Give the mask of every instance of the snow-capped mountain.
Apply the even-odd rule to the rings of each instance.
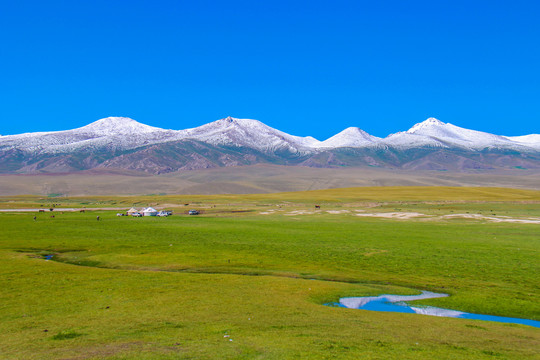
[[[392,134],[384,138],[382,142],[389,147],[400,149],[425,148],[423,147],[438,148],[444,148],[445,146],[443,142],[434,138],[427,136],[406,132],[400,132]]]
[[[532,134],[528,135],[521,136],[505,137],[513,142],[516,142],[525,146],[531,147],[535,149],[540,150],[540,134]]]
[[[163,129],[142,124],[130,118],[122,117],[110,117],[101,119],[83,127],[73,130],[75,132],[106,136],[127,135],[147,134],[154,132],[163,131]]]
[[[314,143],[312,147],[323,149],[324,148],[332,148],[351,147],[355,148],[368,147],[376,147],[381,146],[382,139],[371,135],[357,127],[350,127],[333,136],[326,140],[319,143]]]
[[[427,118],[429,119],[415,125],[404,133],[395,134],[385,139],[386,144],[404,147],[415,147],[421,144],[428,146],[436,146],[450,148],[455,147],[470,150],[497,149],[508,149],[526,151],[528,147],[526,144],[518,142],[506,137],[463,128],[448,123],[444,123],[434,118]]]
[[[378,166],[396,168],[409,168],[444,169],[448,168],[471,169],[495,168],[499,167],[540,168],[540,134],[508,137],[463,128],[431,118],[415,125],[406,131],[392,134],[384,138],[375,137],[356,127],[350,127],[324,141],[320,141],[312,137],[301,137],[288,134],[256,120],[227,117],[195,128],[180,130],[170,130],[149,126],[126,117],[108,117],[79,128],[71,130],[0,136],[0,173],[17,172],[21,173],[72,171],[104,167],[110,167],[139,170],[154,173],[168,172],[184,169],[245,165],[263,162],[280,164],[324,167],[341,166]]]
[[[270,127],[257,120],[245,119],[239,119],[228,117],[196,128],[185,130],[185,138],[194,139],[214,145],[222,145],[253,148],[262,151],[267,151],[286,150],[293,153],[310,151],[319,141],[312,137],[299,137],[288,134]]]
[[[30,152],[49,153],[59,153],[85,149],[89,151],[103,149],[127,150],[143,146],[187,139],[192,139],[215,145],[253,148],[262,151],[286,150],[293,153],[310,151],[319,141],[311,137],[301,137],[290,135],[270,127],[257,120],[245,119],[238,119],[230,117],[212,122],[195,128],[183,130],[167,130],[142,124],[132,119],[123,117],[108,117],[97,121],[83,127],[66,131],[30,133],[0,137],[0,149],[14,148]]]
[[[102,149],[114,149],[125,150],[162,141],[168,139],[174,139],[178,137],[176,131],[170,131],[142,124],[132,119],[123,117],[108,117],[77,129],[62,131],[28,133],[16,135],[11,135],[0,137],[0,149],[16,149],[36,153],[60,153],[86,149],[90,151]]]

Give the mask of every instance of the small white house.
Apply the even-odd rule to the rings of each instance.
[[[126,214],[130,216],[132,216],[134,214],[139,212],[138,210],[133,207],[127,211]]]
[[[157,216],[158,212],[157,210],[151,207],[149,207],[142,210],[143,217],[144,216]]]

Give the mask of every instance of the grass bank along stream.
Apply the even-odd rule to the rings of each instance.
[[[196,217],[144,218],[139,219],[116,217],[115,212],[65,213],[52,218],[42,213],[34,223],[32,214],[0,213],[0,270],[3,293],[0,302],[0,353],[11,359],[76,358],[139,358],[147,359],[200,358],[375,358],[516,358],[537,358],[540,338],[538,329],[522,326],[401,314],[375,313],[326,307],[322,304],[347,296],[371,296],[385,293],[414,294],[414,288],[449,293],[452,297],[429,300],[422,303],[470,312],[539,320],[538,290],[539,256],[539,224],[495,223],[466,219],[428,221],[358,217],[348,213],[329,213],[325,210],[358,209],[368,196],[358,198],[337,191],[318,195],[324,211],[296,216],[257,213],[284,203],[288,211],[312,210],[313,194],[276,197],[274,202],[246,199],[233,201],[209,197],[200,203],[218,204],[217,210],[258,209],[247,213],[223,212]],[[369,211],[416,211],[439,216],[453,212],[494,212],[515,217],[538,216],[538,204],[487,202],[431,203],[412,201],[403,203],[369,204]],[[44,261],[43,256],[53,254],[64,262]]]

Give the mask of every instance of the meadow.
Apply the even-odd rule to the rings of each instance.
[[[87,208],[87,212],[0,212],[0,285],[0,358],[5,359],[330,359],[493,359],[539,359],[540,330],[529,326],[408,314],[372,312],[324,306],[342,297],[387,294],[417,294],[422,290],[448,293],[450,297],[421,301],[417,303],[470,312],[539,320],[540,224],[505,221],[540,219],[540,191],[496,188],[378,187],[252,195],[165,195],[65,198],[26,196],[0,198],[0,208]],[[117,217],[115,208],[128,208],[134,205],[174,209],[175,215],[165,218]],[[358,216],[361,214],[412,213],[421,214],[407,219]],[[183,215],[190,208],[202,209],[202,216]],[[469,220],[466,213],[486,216]],[[496,223],[488,218],[505,219]]]

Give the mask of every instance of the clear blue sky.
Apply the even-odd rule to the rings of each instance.
[[[313,135],[321,141],[350,126],[357,126],[378,137],[405,130],[431,116],[459,126],[505,135],[521,135],[540,132],[540,0],[482,1],[376,1],[312,0],[235,1],[178,1],[50,0],[44,1],[0,0],[0,134],[69,129],[82,126],[106,116],[128,116],[148,125],[176,129],[194,127],[228,116],[257,119],[271,126],[295,135]]]

